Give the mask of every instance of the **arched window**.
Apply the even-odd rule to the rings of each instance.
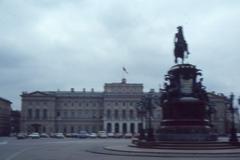
[[[115,131],[114,129],[115,133],[119,133],[119,123],[115,123]]]
[[[112,131],[112,127],[111,123],[107,123],[107,133],[111,133]]]
[[[132,134],[135,133],[135,125],[136,124],[132,123],[130,125],[130,131]]]
[[[124,134],[127,133],[127,124],[125,123],[123,123],[122,128],[122,130]]]

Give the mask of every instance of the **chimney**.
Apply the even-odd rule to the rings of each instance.
[[[94,92],[94,88],[93,89],[92,87],[91,92]]]
[[[74,92],[74,88],[71,88],[71,92]]]
[[[83,88],[83,92],[86,92],[86,90],[87,89]]]

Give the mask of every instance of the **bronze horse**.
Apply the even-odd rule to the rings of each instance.
[[[182,63],[184,63],[185,54],[184,54],[186,51],[187,55],[190,54],[188,50],[188,46],[185,40],[183,35],[182,26],[178,26],[180,27],[177,27],[178,31],[179,32],[175,34],[175,38],[174,40],[175,46],[174,51],[175,59],[175,63],[178,63],[178,58],[181,58],[182,59]]]

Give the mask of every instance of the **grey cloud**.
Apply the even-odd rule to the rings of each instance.
[[[137,0],[128,1],[108,0],[100,1],[96,0],[66,1],[57,0],[49,1],[45,0],[39,1],[17,1],[0,1],[0,24],[0,52],[1,56],[0,63],[0,74],[5,76],[0,81],[0,96],[8,98],[14,102],[14,108],[20,108],[20,100],[19,96],[22,91],[47,90],[67,90],[72,87],[81,90],[82,88],[102,90],[104,82],[119,82],[123,75],[121,69],[124,65],[129,71],[127,78],[130,83],[134,82],[144,83],[146,91],[151,88],[157,89],[159,84],[163,84],[164,76],[169,68],[173,65],[173,38],[176,31],[176,26],[183,25],[186,39],[189,44],[191,55],[187,61],[197,65],[202,70],[205,79],[204,83],[210,91],[223,92],[227,94],[232,91],[240,94],[237,83],[240,79],[238,72],[240,57],[237,53],[239,49],[238,41],[240,24],[237,20],[240,14],[238,1],[191,1],[185,0],[181,1]]]

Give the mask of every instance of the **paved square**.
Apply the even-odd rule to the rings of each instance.
[[[130,155],[128,156],[120,155],[98,154],[89,152],[86,150],[95,150],[103,148],[105,146],[125,146],[130,143],[130,139],[76,139],[72,138],[58,139],[49,138],[41,139],[28,139],[18,140],[14,137],[8,138],[4,138],[0,137],[0,160],[122,160],[123,158],[126,160],[147,160],[145,159],[154,160],[167,160],[171,159],[186,160],[190,159],[192,160],[209,159],[213,160],[214,159],[235,160],[239,160],[239,157],[232,157],[210,158],[205,157],[199,158],[193,157],[184,157],[184,155],[177,157],[171,157],[164,155],[161,157],[149,157]]]

